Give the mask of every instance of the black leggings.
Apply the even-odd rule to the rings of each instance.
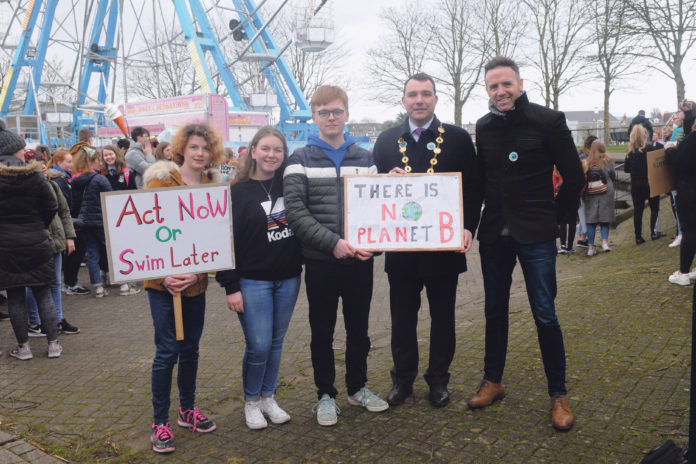
[[[659,213],[659,204],[660,200],[659,196],[651,197],[649,195],[649,186],[642,186],[632,185],[631,189],[631,193],[634,210],[634,226],[635,238],[637,239],[642,237],[642,225],[643,213],[645,205],[645,201],[647,200],[651,210],[650,219],[650,235],[654,234]]]
[[[696,231],[685,229],[682,225],[682,240],[680,246],[680,272],[684,274],[689,273],[693,261],[696,254]]]
[[[576,224],[577,223],[573,222],[569,224],[559,224],[561,246],[565,246],[567,243],[567,249],[569,250],[573,249],[573,245],[576,231]]]
[[[7,288],[8,304],[8,308],[12,327],[19,346],[28,342],[28,313],[25,302],[25,287]],[[58,331],[57,326],[57,319],[55,305],[48,285],[30,287],[37,302],[39,312],[42,326],[46,333],[48,341],[53,341],[57,340]]]

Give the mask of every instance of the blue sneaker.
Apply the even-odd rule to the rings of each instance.
[[[370,412],[382,412],[389,408],[388,403],[380,398],[365,387],[363,387],[353,395],[348,395],[348,402],[353,405],[365,407]]]
[[[318,424],[322,426],[331,426],[337,424],[337,417],[340,411],[335,402],[334,398],[331,398],[328,394],[324,394],[314,407],[312,412],[316,412]]]

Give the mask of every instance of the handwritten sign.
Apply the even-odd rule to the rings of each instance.
[[[665,149],[661,149],[647,152],[648,178],[650,190],[650,196],[652,197],[668,193],[677,188],[671,171],[665,163]]]
[[[131,191],[105,192],[101,194],[111,283],[123,283],[128,281],[160,278],[177,274],[206,272],[234,268],[235,264],[233,248],[230,193],[228,184],[209,184],[198,186],[189,186]]]
[[[372,251],[413,251],[436,250],[458,250],[463,248],[463,208],[460,173],[440,173],[436,174],[412,174],[404,176],[376,175],[345,175],[344,193],[345,203],[345,238],[355,248]]]

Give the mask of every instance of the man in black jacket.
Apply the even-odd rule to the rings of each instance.
[[[645,111],[640,109],[638,115],[634,117],[629,125],[628,129],[628,133],[629,139],[633,127],[638,124],[642,125],[648,133],[648,140],[652,141],[653,132],[653,128],[651,123],[649,119],[645,115]]]
[[[484,377],[478,392],[469,402],[471,409],[484,407],[505,396],[502,380],[507,348],[509,301],[512,272],[518,259],[522,267],[529,300],[535,322],[552,404],[552,422],[555,428],[567,431],[574,421],[566,399],[565,374],[566,370],[563,337],[555,311],[556,281],[555,261],[557,253],[555,240],[558,235],[557,219],[577,209],[584,176],[564,114],[529,102],[525,93],[517,64],[509,58],[496,57],[485,66],[485,80],[490,112],[476,122],[476,139],[478,154],[485,171],[485,203],[478,234],[482,271],[484,280],[486,325]],[[563,183],[554,202],[552,175],[554,164],[558,167]]]
[[[482,177],[472,141],[468,133],[459,127],[441,123],[434,115],[437,98],[434,80],[426,74],[420,73],[409,78],[405,83],[402,101],[409,117],[400,125],[383,132],[375,143],[373,155],[379,172],[404,175],[413,172],[461,172],[464,207],[464,250],[460,252],[391,252],[386,254],[385,269],[388,274],[390,289],[390,307],[392,322],[391,346],[394,366],[391,372],[393,387],[387,397],[388,404],[399,405],[412,393],[412,385],[418,373],[417,323],[421,300],[421,291],[425,286],[428,299],[431,321],[429,365],[424,377],[430,388],[429,398],[432,405],[438,407],[444,406],[450,401],[447,386],[450,375],[448,371],[455,351],[454,309],[459,274],[466,271],[466,260],[464,252],[469,250],[480,215]]]

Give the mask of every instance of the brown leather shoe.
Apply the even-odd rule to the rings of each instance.
[[[551,406],[552,410],[551,415],[553,427],[558,430],[569,430],[572,426],[574,422],[574,418],[570,410],[566,396],[555,396],[551,398]]]
[[[484,379],[482,382],[476,395],[469,400],[468,405],[471,409],[482,408],[491,405],[494,401],[502,399],[505,397],[504,387],[502,383],[495,383]]]

